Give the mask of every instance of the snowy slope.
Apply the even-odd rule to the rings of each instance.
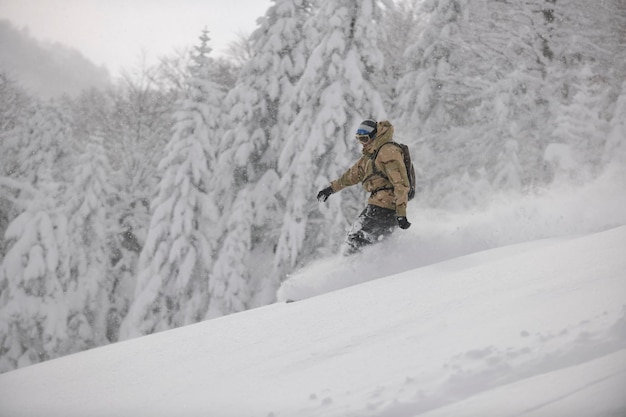
[[[446,416],[586,416],[626,416],[626,226],[590,235],[530,242],[484,251],[363,283],[289,304],[277,304],[77,354],[0,375],[0,416],[221,416],[377,416],[381,417]],[[319,281],[314,267],[291,290]]]

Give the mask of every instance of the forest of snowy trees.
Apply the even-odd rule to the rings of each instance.
[[[187,57],[164,59],[158,66],[129,73],[107,89],[85,91],[79,96],[44,101],[30,95],[5,73],[0,79],[0,372],[86,349],[272,303],[282,279],[301,264],[337,252],[346,228],[364,204],[365,194],[355,186],[319,206],[314,195],[354,162],[360,153],[353,130],[363,118],[389,119],[395,126],[396,140],[409,144],[418,173],[418,196],[410,205],[460,211],[478,207],[495,195],[532,193],[556,183],[580,185],[609,170],[626,168],[626,0],[547,0],[427,0],[412,2],[364,0],[275,0],[248,40],[251,52],[235,64],[211,57],[210,28],[201,35]]]

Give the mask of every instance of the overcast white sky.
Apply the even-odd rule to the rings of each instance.
[[[78,50],[96,64],[106,66],[113,75],[118,74],[120,69],[136,66],[144,52],[149,63],[180,48],[196,44],[203,28],[210,30],[211,46],[216,57],[235,39],[238,32],[251,33],[256,27],[257,18],[262,17],[272,4],[272,0],[0,0],[0,19],[10,20],[18,29],[27,28],[32,36],[37,39],[62,43]]]

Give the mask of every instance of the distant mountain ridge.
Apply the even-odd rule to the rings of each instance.
[[[92,87],[101,88],[109,83],[109,74],[106,68],[97,66],[76,50],[59,43],[43,43],[32,37],[27,30],[19,30],[10,22],[6,20],[0,20],[0,70],[19,83],[31,94],[45,98],[57,97],[63,94],[76,95],[81,91]]]

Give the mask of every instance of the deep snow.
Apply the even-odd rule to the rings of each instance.
[[[307,299],[293,303],[278,303],[253,310],[84,352],[0,375],[0,416],[99,416],[377,416],[381,417],[444,416],[618,417],[626,413],[626,225],[598,233],[539,240],[492,249],[409,270],[314,297],[332,288],[319,274],[329,265],[342,270],[349,279],[355,260],[329,259],[296,275],[284,284],[280,294],[297,293]],[[370,279],[386,271],[367,251],[358,264],[370,266]],[[407,267],[411,261],[389,266],[390,270]],[[402,237],[382,245],[401,245]]]

